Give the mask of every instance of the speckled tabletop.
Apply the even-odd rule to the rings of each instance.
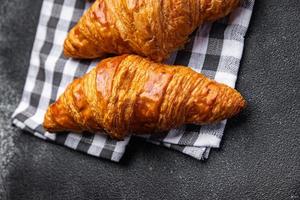
[[[132,140],[123,160],[119,164],[85,155],[54,144],[44,142],[11,126],[10,117],[19,102],[24,84],[42,0],[2,0],[0,6],[0,176],[0,199],[300,199],[300,121],[299,101],[300,75],[300,7],[299,0],[282,1],[278,0],[256,0],[252,21],[246,38],[245,49],[239,75],[237,87],[248,101],[248,108],[239,116],[229,121],[225,133],[224,139],[219,150],[213,150],[208,161],[202,162],[176,152],[144,142],[138,139]]]

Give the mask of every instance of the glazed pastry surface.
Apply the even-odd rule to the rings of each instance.
[[[94,58],[101,57],[106,54],[124,54],[128,53],[135,54],[152,59],[159,62],[165,60],[169,55],[172,52],[183,46],[187,41],[190,34],[205,21],[212,21],[224,17],[235,8],[239,5],[240,0],[96,0],[93,4],[83,16],[78,23],[69,33],[64,44],[64,53],[66,57],[81,58]]]
[[[166,131],[187,124],[207,124],[216,122],[231,117],[239,112],[244,108],[246,103],[242,96],[234,89],[209,79],[187,67],[181,66],[171,66],[155,63],[139,56],[131,55],[125,55],[106,59],[101,62],[93,69],[82,77],[73,81],[55,103],[49,106],[44,119],[44,125],[45,129],[51,132],[71,131],[74,132],[89,132],[96,133],[104,130],[111,137],[117,139],[122,139],[129,134],[153,134]]]

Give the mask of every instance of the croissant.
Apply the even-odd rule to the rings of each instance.
[[[141,56],[146,57],[158,62],[166,59],[170,53],[183,46],[187,41],[190,34],[205,21],[212,21],[225,16],[235,8],[239,4],[240,0],[97,0],[82,17],[77,24],[69,33],[64,44],[64,53],[66,57],[81,58],[92,58],[101,57],[107,54],[137,54]]]
[[[96,133],[104,130],[111,137],[117,139],[122,139],[130,133],[139,134],[152,134],[167,131],[185,124],[204,124],[216,122],[232,116],[236,114],[245,107],[246,102],[240,94],[234,89],[209,79],[187,67],[179,66],[174,67],[162,64],[158,64],[136,55],[125,55],[106,59],[101,62],[93,69],[82,77],[73,81],[55,103],[49,106],[45,116],[43,125],[45,129],[51,132],[71,131],[74,132],[89,132]]]

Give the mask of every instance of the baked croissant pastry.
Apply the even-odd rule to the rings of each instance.
[[[190,34],[205,21],[213,21],[225,16],[235,8],[239,4],[240,0],[96,0],[93,4],[69,33],[64,44],[64,53],[66,57],[81,58],[92,58],[101,57],[105,54],[122,54],[131,53],[146,57],[159,62],[166,59],[170,53],[183,46],[187,41]]]
[[[231,117],[239,112],[244,108],[246,103],[242,96],[234,89],[209,79],[187,67],[181,66],[171,66],[155,63],[147,59],[133,55],[125,55],[106,59],[101,62],[93,69],[82,77],[73,81],[55,103],[49,106],[45,116],[43,125],[45,129],[51,132],[71,131],[74,132],[89,132],[96,133],[103,130],[110,136],[115,139],[122,139],[130,133],[137,134],[152,134],[167,131],[185,124],[204,124],[213,123]]]

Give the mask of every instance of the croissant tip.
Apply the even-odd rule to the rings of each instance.
[[[55,132],[57,131],[59,126],[58,125],[53,119],[53,115],[51,111],[51,105],[46,112],[44,116],[44,119],[43,124],[42,124],[44,129],[49,132]]]
[[[65,39],[63,47],[63,55],[68,58],[72,56],[69,51],[68,49],[67,42],[68,38],[66,39]]]
[[[247,102],[243,96],[239,93],[237,93],[238,95],[236,106],[236,108],[234,114],[235,115],[236,115],[246,108],[247,106]]]

